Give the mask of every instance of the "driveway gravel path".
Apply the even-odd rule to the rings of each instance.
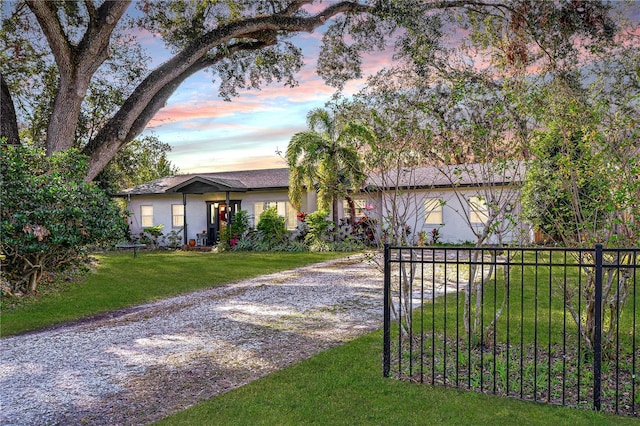
[[[116,425],[147,424],[228,390],[238,387],[328,348],[341,344],[380,326],[382,322],[382,274],[362,257],[351,257],[251,279],[209,290],[201,291],[45,330],[0,340],[0,425]]]

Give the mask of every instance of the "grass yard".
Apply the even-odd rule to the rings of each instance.
[[[411,326],[413,338],[399,338],[399,327],[397,321],[392,328],[391,374],[405,379],[440,384],[446,383],[465,389],[483,390],[498,395],[523,396],[527,399],[591,408],[592,404],[593,359],[569,311],[565,308],[566,294],[581,294],[587,278],[571,259],[555,259],[551,267],[549,256],[539,255],[540,266],[536,270],[531,257],[526,258],[524,264],[502,269],[484,284],[481,326],[488,330],[482,343],[472,340],[466,332],[463,318],[465,313],[464,294],[460,292],[438,297],[433,304],[428,298],[422,306],[416,303]],[[602,407],[604,411],[631,414],[640,406],[640,379],[637,374],[639,360],[637,328],[640,293],[635,288],[640,279],[640,271],[629,275],[627,283],[631,283],[629,299],[616,328],[618,337],[605,346],[602,367]],[[461,282],[469,275],[468,264],[457,268],[452,263],[446,272],[443,264],[437,264],[436,269],[424,267],[425,283],[433,276],[447,276]],[[495,315],[503,311],[495,327],[489,327]],[[472,305],[469,309],[472,318],[475,311]],[[577,309],[578,303],[575,297],[572,302]],[[559,264],[569,265],[566,269]],[[420,288],[420,282],[413,283]]]
[[[323,352],[286,369],[197,405],[159,422],[163,425],[284,425],[318,424],[323,425],[422,425],[426,424],[449,425],[640,425],[638,419],[498,397],[382,378],[382,332],[376,331],[337,348]],[[128,253],[111,253],[97,256],[100,261],[95,271],[79,283],[2,313],[2,335],[9,335],[205,288],[219,286],[229,282],[343,256],[345,253],[230,253],[218,254],[191,252],[143,252],[135,259]]]
[[[0,337],[51,326],[56,324],[202,289],[216,287],[227,283],[345,256],[345,253],[249,253],[243,252],[221,253],[177,252],[140,252],[134,259],[131,253],[117,252],[95,255],[99,262],[96,270],[76,284],[64,286],[62,290],[47,294],[11,309],[3,308],[0,324]]]
[[[291,367],[200,404],[161,421],[158,425],[302,425],[306,424],[331,425],[519,425],[639,425],[638,419],[608,415],[587,410],[581,410],[490,396],[474,392],[465,392],[382,378],[381,370],[382,334],[378,331],[364,336],[340,347],[326,351]]]

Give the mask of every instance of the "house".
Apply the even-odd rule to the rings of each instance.
[[[127,202],[127,209],[130,213],[130,230],[133,235],[137,235],[147,227],[162,225],[165,232],[178,231],[182,233],[184,242],[201,237],[200,245],[214,245],[219,239],[219,233],[227,224],[230,216],[241,210],[246,210],[254,221],[251,225],[255,226],[255,220],[263,210],[275,206],[281,215],[287,218],[287,228],[296,229],[296,212],[288,198],[289,171],[285,168],[280,169],[254,170],[231,172],[207,173],[178,175],[162,178],[124,190],[117,195],[125,198]],[[317,207],[312,203],[306,203],[303,199],[303,207],[309,210]]]
[[[365,216],[378,219],[379,226],[402,226],[416,236],[437,234],[440,242],[455,242],[476,241],[477,235],[489,221],[504,221],[507,216],[514,217],[520,209],[516,199],[519,176],[512,172],[505,173],[485,172],[479,164],[465,166],[425,167],[397,170],[370,176],[362,189],[352,195],[356,208],[356,220]],[[118,195],[126,199],[130,218],[130,231],[134,236],[148,227],[162,225],[165,234],[174,231],[181,233],[184,243],[192,239],[197,240],[199,245],[214,245],[219,239],[219,235],[235,212],[245,210],[250,218],[250,225],[255,227],[262,211],[274,206],[286,220],[287,229],[297,229],[297,212],[292,206],[288,197],[289,170],[285,168],[274,169],[177,175],[159,179],[122,191]],[[502,240],[497,240],[495,235],[489,235],[486,242],[511,242],[529,230],[526,226],[517,224],[500,231]],[[310,192],[303,198],[302,211],[311,212],[317,210],[316,193]],[[339,217],[349,221],[350,212],[346,200],[339,208]],[[495,225],[491,227],[494,233],[503,224]]]

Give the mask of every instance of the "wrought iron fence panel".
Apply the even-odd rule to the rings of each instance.
[[[640,267],[638,258],[640,249],[604,249],[599,245],[592,249],[531,248],[403,247],[385,246],[385,279],[383,375],[433,385],[446,386],[547,403],[590,408],[638,417],[640,409],[640,394],[638,324]]]

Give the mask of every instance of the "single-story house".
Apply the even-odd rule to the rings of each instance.
[[[398,170],[369,177],[362,189],[353,193],[356,210],[356,220],[364,216],[378,219],[379,226],[392,224],[388,218],[395,217],[394,223],[408,228],[416,238],[421,231],[430,236],[435,228],[441,242],[463,242],[476,240],[475,234],[493,214],[490,205],[497,205],[496,213],[516,217],[519,207],[515,195],[520,177],[513,173],[483,173],[481,164],[468,166],[426,167]],[[288,198],[289,172],[287,168],[176,175],[159,179],[124,190],[118,194],[126,200],[130,218],[129,227],[134,236],[148,227],[162,225],[165,234],[173,231],[180,232],[184,243],[194,238],[200,245],[214,245],[219,239],[219,233],[227,225],[229,218],[239,210],[247,210],[252,226],[256,225],[261,212],[273,206],[286,220],[287,229],[297,229],[297,214]],[[526,226],[518,224],[503,232],[504,242],[513,241],[529,231]],[[303,196],[302,211],[308,213],[317,210],[316,192],[312,191]],[[348,220],[350,214],[346,200],[339,207],[338,217]],[[486,242],[496,242],[493,236]]]

